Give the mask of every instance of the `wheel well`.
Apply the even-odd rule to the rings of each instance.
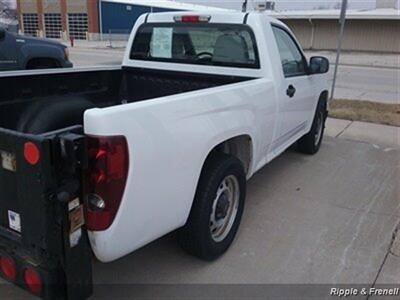
[[[321,101],[325,101],[326,105],[328,103],[328,99],[329,93],[327,90],[323,90],[325,91],[321,92],[319,99]]]
[[[250,166],[252,159],[252,138],[248,135],[240,135],[227,140],[219,144],[213,148],[207,157],[207,160],[212,157],[217,153],[223,153],[232,155],[239,159],[242,163],[246,174],[250,171]]]
[[[329,92],[326,90],[325,90],[320,94],[319,101],[323,101],[326,111],[326,116],[327,116],[329,108],[329,100],[328,102]]]
[[[28,69],[37,66],[45,66],[58,67],[60,66],[59,61],[53,58],[31,58],[27,63],[26,68]]]

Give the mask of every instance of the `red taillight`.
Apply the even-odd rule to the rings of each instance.
[[[92,136],[87,139],[88,145],[89,165],[86,192],[86,224],[88,229],[92,231],[97,231],[106,230],[112,223],[115,217],[122,199],[126,183],[129,165],[129,160],[128,147],[125,137],[120,136],[106,137],[96,137]]]
[[[26,142],[24,145],[24,155],[25,159],[28,163],[32,165],[36,165],[39,162],[40,158],[40,152],[38,148],[34,143],[30,142]]]
[[[175,16],[174,19],[175,22],[192,23],[199,23],[201,22],[206,23],[210,21],[211,17],[212,16],[196,15],[182,15],[178,16]]]
[[[24,281],[27,287],[32,293],[36,294],[40,294],[42,290],[42,281],[40,276],[38,272],[37,272],[31,267],[27,267],[29,268],[26,268],[23,275]]]
[[[7,256],[2,256],[4,257],[0,257],[0,268],[2,273],[8,280],[13,281],[15,280],[16,276],[16,267],[15,262],[12,258]]]

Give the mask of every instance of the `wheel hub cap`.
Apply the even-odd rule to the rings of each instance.
[[[317,146],[319,144],[320,140],[322,137],[323,126],[324,120],[323,112],[321,112],[318,114],[317,125],[315,136],[315,145]]]
[[[239,205],[240,193],[239,183],[236,177],[231,174],[223,179],[217,190],[216,195],[214,199],[212,210],[210,217],[210,222],[209,226],[211,235],[214,241],[219,242],[225,239],[225,238],[229,233],[231,229],[236,218],[237,213]]]
[[[227,194],[227,192],[224,192],[220,197],[217,203],[216,210],[216,219],[217,221],[221,219],[225,218],[228,212],[229,206],[230,205],[229,201],[229,197]]]

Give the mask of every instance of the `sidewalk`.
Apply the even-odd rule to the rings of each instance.
[[[400,69],[400,54],[375,53],[363,52],[352,52],[346,51],[341,53],[339,66],[340,65],[356,66],[375,67],[387,68],[396,69]],[[336,52],[332,51],[317,51],[307,50],[305,52],[308,57],[315,56],[324,56],[328,58],[331,64],[335,64],[336,56]]]
[[[370,123],[364,122],[344,120],[340,119],[328,118],[326,125],[326,135],[332,137],[369,143],[373,144],[376,147],[388,147],[385,149],[396,148],[400,148],[400,127],[390,126]]]
[[[102,50],[121,51],[125,51],[126,43],[127,45],[127,40],[111,41],[111,42],[107,40],[101,41],[96,41],[78,40],[74,40],[74,49],[93,49]],[[71,47],[71,45],[70,41],[57,40],[60,42],[69,47]]]

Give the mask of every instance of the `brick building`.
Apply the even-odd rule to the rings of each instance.
[[[61,38],[66,39],[70,37],[77,39],[87,39],[88,34],[99,32],[98,0],[17,0],[17,4],[18,18],[21,32],[28,35],[52,38]]]
[[[133,25],[141,14],[149,12],[177,11],[186,10],[209,12],[217,10],[227,11],[223,9],[164,0],[16,0],[21,33],[50,38],[55,38],[70,39],[68,38],[97,40],[106,35],[106,39],[113,35],[128,35]],[[385,52],[400,53],[400,21],[399,0],[378,0],[376,9],[370,10],[348,10],[343,45],[343,50]],[[321,10],[299,11],[267,11],[266,13],[281,20],[293,30],[305,49],[326,50],[335,50],[337,45],[337,38],[339,27],[340,10]]]
[[[120,33],[128,34],[136,20],[141,14],[149,12],[158,12],[188,10],[224,10],[198,5],[181,3],[165,0],[158,0],[156,1],[146,0],[39,0],[17,0],[17,5],[18,17],[21,33],[28,35],[51,38],[64,39],[74,38],[75,39],[99,39],[102,33],[106,34],[113,33],[113,34]]]

